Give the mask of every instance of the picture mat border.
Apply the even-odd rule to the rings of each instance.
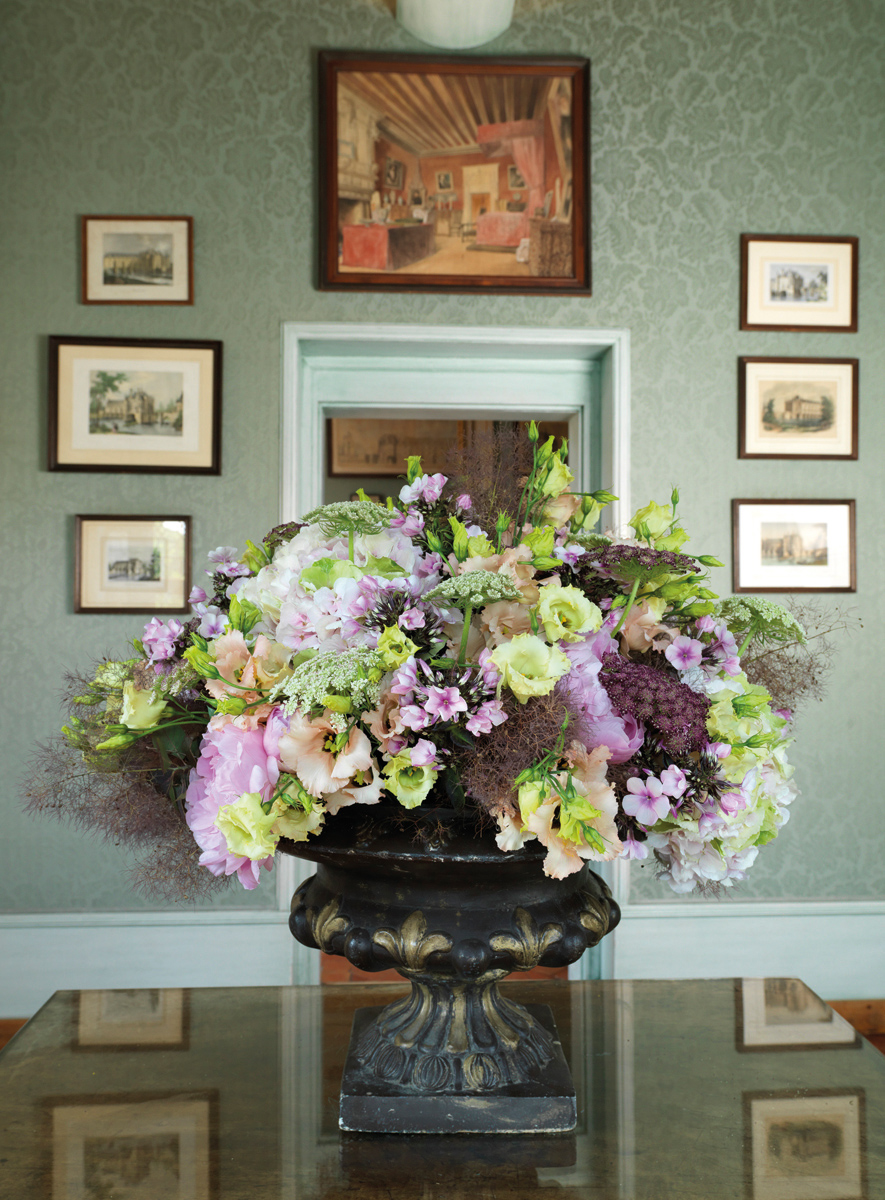
[[[856,592],[856,549],[855,540],[856,518],[856,502],[852,499],[823,500],[819,499],[770,499],[738,498],[732,500],[732,516],[733,592],[738,593],[777,593],[782,594],[819,592],[823,593]],[[837,566],[822,568],[807,566],[764,568],[753,559],[753,567],[742,567],[741,551],[748,548],[751,531],[747,524],[741,525],[741,506],[757,508],[770,507],[785,508],[803,506],[810,508],[845,509],[845,527],[841,531],[845,537],[845,561]],[[800,585],[779,575],[776,583],[769,586],[753,581],[761,570],[798,571],[842,571],[838,578],[847,578],[845,583],[820,583],[809,585]],[[771,521],[799,521],[799,516],[770,516]],[[805,520],[820,520],[819,516],[808,516]],[[830,522],[827,520],[829,546]],[[750,557],[745,552],[744,561]],[[764,519],[759,517],[758,524]]]
[[[591,257],[590,124],[590,59],[582,56],[470,56],[447,54],[408,54],[393,52],[327,50],[319,52],[319,144],[318,201],[319,225],[318,286],[321,291],[379,291],[508,294],[569,294],[592,295]],[[572,145],[573,155],[571,217],[573,233],[573,276],[567,277],[440,275],[401,275],[385,272],[344,273],[338,267],[337,81],[340,74],[350,71],[396,73],[443,73],[487,75],[499,69],[502,76],[527,73],[557,77],[568,76],[572,83]]]
[[[810,1090],[802,1089],[778,1089],[742,1092],[744,1163],[747,1194],[750,1200],[809,1200],[808,1177],[793,1181],[781,1179],[776,1182],[775,1189],[757,1187],[756,1170],[758,1157],[755,1153],[753,1113],[753,1105],[779,1101],[793,1102],[797,1107],[807,1108],[809,1101],[844,1098],[857,1100],[857,1136],[855,1157],[857,1165],[855,1175],[859,1189],[852,1194],[844,1192],[843,1180],[835,1180],[840,1191],[815,1192],[816,1200],[868,1200],[866,1152],[866,1089],[833,1087]],[[795,1182],[795,1188],[787,1187],[791,1182]]]
[[[106,1037],[92,1041],[84,1040],[84,1029],[87,1037],[89,1025],[99,1026],[101,1022],[100,1009],[96,1011],[96,1001],[106,993],[122,990],[117,988],[83,989],[74,993],[74,1035],[71,1046],[75,1053],[109,1052],[174,1051],[190,1049],[190,988],[180,987],[157,988],[170,1010],[164,1014],[164,1023],[157,1028],[173,1032],[174,1038],[158,1038],[153,1041],[145,1040],[141,1033],[133,1027],[135,1023],[130,1023],[127,1036],[127,1025],[121,1021],[117,1030],[109,1024],[101,1033],[117,1033],[117,1040]],[[141,991],[150,989],[133,989]]]
[[[81,216],[81,304],[89,305],[194,305],[194,284],[193,217],[184,215],[169,216],[113,215],[86,214]],[[143,232],[170,233],[173,237],[173,280],[163,298],[156,298],[156,288],[145,284],[142,295],[137,285],[126,285],[127,298],[117,298],[118,289],[103,283],[103,252],[99,241],[104,233],[139,233],[138,229],[97,229],[90,231],[90,223],[104,223],[110,225],[149,225],[157,228]],[[176,279],[179,254],[175,245],[183,240],[181,260],[185,266],[184,279]],[[174,227],[184,225],[180,231]]]
[[[50,1096],[42,1100],[44,1127],[43,1144],[46,1148],[47,1161],[46,1179],[52,1181],[52,1200],[78,1200],[83,1195],[82,1180],[74,1180],[75,1190],[68,1189],[68,1180],[61,1173],[65,1164],[57,1157],[58,1143],[62,1136],[81,1139],[101,1133],[111,1108],[136,1110],[141,1107],[158,1105],[165,1101],[178,1102],[181,1108],[204,1108],[206,1115],[202,1128],[194,1124],[194,1137],[205,1134],[205,1169],[201,1170],[199,1152],[195,1156],[194,1187],[181,1193],[188,1200],[217,1200],[219,1193],[219,1126],[220,1096],[217,1089],[177,1090]],[[69,1129],[56,1128],[56,1114],[70,1113],[76,1109],[84,1110],[68,1122]],[[134,1110],[127,1119],[135,1122],[140,1114]],[[94,1129],[87,1127],[90,1116],[97,1120]],[[128,1136],[139,1136],[139,1131],[136,1125]],[[115,1131],[119,1137],[128,1135],[117,1126]],[[194,1111],[193,1115],[202,1118],[202,1114]]]
[[[768,234],[745,234],[740,234],[740,255],[741,271],[739,329],[750,331],[855,333],[858,328],[859,237],[855,236]],[[762,286],[759,260],[762,250],[752,248],[756,243],[782,245],[791,249],[778,256],[785,261],[815,258],[824,260],[819,250],[809,250],[807,254],[797,253],[797,247],[832,246],[834,253],[827,259],[835,265],[840,258],[849,276],[847,284],[841,285],[835,301],[827,313],[835,314],[836,321],[807,319],[811,314],[806,305],[779,306],[765,305],[764,301],[750,302],[754,290]],[[784,320],[771,320],[774,313],[783,313]],[[836,247],[843,247],[841,253],[835,253]],[[818,309],[818,316],[825,317],[825,313]]]
[[[831,1039],[814,1042],[805,1036],[805,1030],[810,1034],[825,1027],[820,1023],[800,1023],[766,1027],[779,1034],[787,1033],[794,1028],[798,1035],[792,1040],[779,1042],[747,1040],[748,1024],[766,1028],[759,1018],[760,1001],[764,1008],[764,978],[737,978],[734,982],[735,1016],[735,1049],[741,1053],[757,1053],[860,1049],[863,1043],[860,1035],[833,1010],[834,1024],[825,1026],[849,1034],[844,1040],[838,1040],[834,1035]],[[816,992],[809,988],[818,999]],[[806,986],[801,980],[796,980]]]
[[[859,438],[859,358],[834,358],[755,356],[739,356],[738,361],[738,403],[739,459],[858,460]],[[754,393],[752,405],[748,394],[752,367],[763,364],[771,366],[788,365],[827,366],[848,368],[850,375],[848,404],[842,404],[841,391],[836,416],[838,429],[840,410],[850,409],[850,416],[840,434],[839,439],[841,444],[849,443],[848,452],[818,453],[792,452],[782,448],[778,452],[747,448],[760,445],[760,440],[751,436],[748,428],[756,398]],[[777,443],[784,444],[789,440],[787,435]],[[806,381],[798,378],[799,383]]]
[[[48,470],[133,473],[219,475],[221,471],[221,401],[223,342],[215,340],[99,338],[75,336],[49,335],[48,343]],[[198,362],[200,371],[198,450],[193,452],[120,450],[96,451],[76,450],[72,448],[75,397],[73,393],[73,365],[79,359],[100,358],[102,349],[112,361],[129,358],[136,361],[156,356],[157,363]],[[212,372],[208,379],[202,377],[204,366]]]
[[[188,597],[191,585],[191,517],[177,514],[143,515],[75,514],[74,593],[74,613],[95,614],[165,613],[174,614],[189,613]],[[153,525],[172,521],[185,523],[181,552],[181,589],[173,594],[171,586],[167,591],[157,594],[157,603],[149,605],[141,603],[130,605],[87,603],[83,601],[108,594],[106,589],[89,582],[87,574],[101,568],[100,546],[91,540],[103,536],[98,530],[90,534],[85,527],[88,522],[108,526],[131,524]],[[149,537],[151,533],[145,532],[142,536]],[[118,536],[126,536],[125,530]]]

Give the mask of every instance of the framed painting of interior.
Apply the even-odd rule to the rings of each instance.
[[[198,474],[220,474],[222,342],[51,336],[48,341],[49,363],[48,465],[50,470]]]
[[[742,330],[777,331],[856,332],[858,327],[858,237],[797,236],[781,234],[741,234],[741,299],[740,326]]]
[[[104,216],[86,215],[81,218],[81,299],[83,304],[155,304],[192,305],[194,301],[193,258],[193,218],[189,216]]]
[[[740,458],[858,459],[858,383],[859,363],[856,358],[835,359],[811,358],[741,357],[738,361],[739,453]]]
[[[589,145],[589,61],[582,58],[494,58],[325,52],[320,55],[320,288],[325,290],[562,293],[590,294]]]

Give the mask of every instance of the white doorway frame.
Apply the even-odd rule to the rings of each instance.
[[[325,474],[325,420],[330,416],[412,416],[507,420],[570,417],[570,451],[579,486],[584,486],[594,450],[601,450],[601,483],[620,498],[605,514],[606,523],[618,529],[630,514],[630,331],[545,328],[437,326],[340,323],[330,324],[284,323],[283,342],[280,520],[286,522],[322,503]],[[484,392],[479,411],[475,399],[434,393],[434,368],[469,362],[493,372],[501,362],[541,365],[553,374],[574,364],[599,363],[601,447],[590,447],[590,408],[595,399],[588,393],[584,400],[557,400],[554,384],[546,395],[514,394],[514,389]],[[424,366],[427,394],[417,406],[414,391],[392,387],[376,393],[364,384],[367,371],[376,361],[392,370],[414,373],[416,361]],[[287,908],[295,886],[312,871],[312,865],[281,856],[275,864],[279,908]],[[293,983],[318,982],[318,956],[296,944]],[[355,384],[332,396],[321,385],[322,371],[346,369],[353,362]],[[603,975],[612,975],[613,940],[607,937],[603,944]],[[627,883],[627,874],[618,865],[609,878],[617,897]]]

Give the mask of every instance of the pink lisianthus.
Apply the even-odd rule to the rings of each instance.
[[[661,647],[668,644],[672,638],[678,631],[661,623],[660,619],[663,613],[664,603],[656,598],[650,602],[644,601],[632,606],[620,631],[620,636],[628,650],[643,652],[651,648]]]
[[[582,735],[588,746],[604,746],[608,748],[613,763],[627,762],[642,746],[645,735],[644,725],[631,716],[621,716],[615,712],[607,692],[599,680],[603,656],[616,648],[616,644],[605,627],[584,641],[564,644],[562,648],[572,664],[572,670],[557,684],[557,692],[574,704],[582,719]]]
[[[243,729],[233,723],[207,731],[202,740],[200,756],[191,775],[186,797],[187,823],[203,853],[198,861],[216,876],[236,874],[243,887],[250,891],[259,883],[259,868],[272,869],[273,855],[257,862],[231,854],[224,835],[216,824],[219,808],[234,803],[245,793],[258,793],[264,802],[270,800],[279,776],[279,763],[275,751],[283,718],[276,711],[264,728]]]
[[[380,745],[383,752],[394,755],[400,751],[406,743],[405,728],[401,718],[399,698],[389,690],[382,693],[375,708],[365,712],[362,718],[363,722]],[[395,741],[396,747],[392,748]]]
[[[358,772],[368,772],[372,766],[371,745],[365,733],[355,727],[351,730],[347,743],[337,754],[330,748],[338,732],[327,718],[321,717],[312,721],[298,713],[290,719],[288,730],[279,737],[279,754],[282,768],[297,775],[307,791],[315,797],[337,792],[350,783]]]

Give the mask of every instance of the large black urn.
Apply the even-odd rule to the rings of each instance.
[[[479,830],[474,820],[446,809],[405,811],[400,806],[381,805],[344,810],[306,843],[281,843],[282,850],[317,863],[318,871],[295,892],[289,926],[300,943],[345,957],[357,967],[371,972],[394,968],[411,982],[411,994],[384,1007],[360,1009],[356,1015],[342,1084],[340,1128],[366,1132],[430,1133],[483,1132],[539,1133],[571,1130],[576,1124],[575,1092],[548,1007],[519,1005],[500,994],[497,982],[510,972],[573,963],[618,923],[620,913],[604,882],[586,868],[560,881],[543,875],[544,847],[535,841],[519,851],[504,853],[495,844],[493,829]]]

